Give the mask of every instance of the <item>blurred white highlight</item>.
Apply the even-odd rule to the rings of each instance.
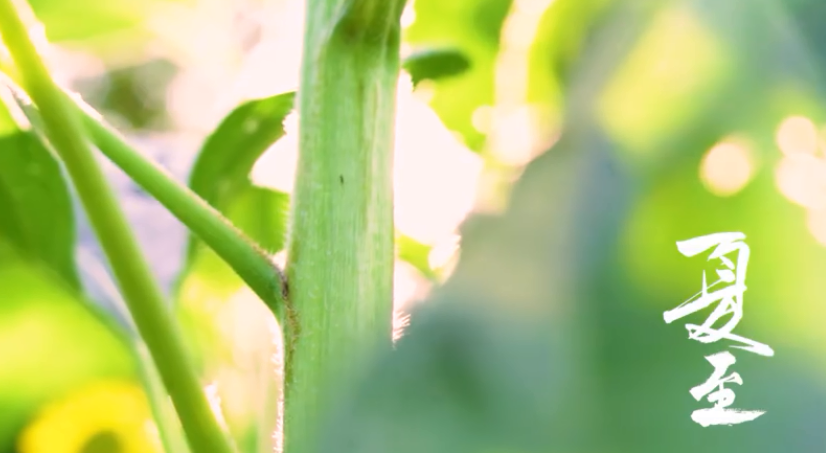
[[[754,173],[754,159],[750,150],[745,144],[732,141],[723,141],[710,149],[702,160],[700,168],[700,176],[703,183],[710,192],[720,196],[730,196],[742,190],[752,178]]]
[[[803,154],[814,155],[817,149],[818,141],[817,132],[815,126],[811,120],[802,116],[792,116],[783,120],[779,126],[776,135],[776,142],[781,151],[786,155]]]
[[[221,399],[219,395],[219,390],[216,382],[212,382],[204,387],[204,391],[211,409],[220,425],[226,429],[227,425],[223,413],[221,405]]]
[[[461,223],[471,211],[475,202],[476,190],[483,164],[480,157],[466,148],[443,124],[431,108],[413,96],[409,80],[403,80],[399,88],[396,128],[394,177],[395,203],[395,219],[397,228],[403,233],[423,243],[432,245],[446,237],[452,236]]]
[[[813,155],[800,154],[782,158],[777,167],[775,175],[776,183],[781,193],[789,200],[804,207],[811,209],[821,209],[826,208],[826,161]]]
[[[806,225],[810,233],[817,242],[826,247],[826,160],[818,148],[823,145],[823,137],[818,134],[818,129],[811,119],[801,116],[790,116],[781,121],[776,134],[776,142],[783,155],[775,169],[775,182],[782,195],[792,202],[806,208],[807,214]]]

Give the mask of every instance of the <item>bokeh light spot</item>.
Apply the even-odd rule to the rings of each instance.
[[[730,196],[742,190],[751,179],[754,173],[754,161],[750,149],[743,144],[732,142],[721,142],[710,149],[702,160],[700,168],[700,176],[703,183],[709,191],[719,196]]]
[[[785,156],[779,163],[775,174],[777,187],[785,197],[795,203],[810,209],[820,209],[826,207],[826,161],[811,155],[798,155]]]
[[[805,154],[812,155],[816,153],[818,139],[816,127],[810,119],[802,116],[792,116],[783,120],[778,128],[776,135],[776,142],[781,151],[786,155],[799,154]]]

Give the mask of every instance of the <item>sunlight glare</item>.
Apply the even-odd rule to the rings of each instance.
[[[399,88],[394,177],[396,227],[403,233],[425,244],[434,244],[444,237],[452,235],[473,208],[479,176],[483,165],[481,158],[463,145],[444,125],[432,109],[413,95],[408,81]]]

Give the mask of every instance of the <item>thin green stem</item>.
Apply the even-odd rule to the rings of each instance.
[[[126,344],[135,362],[138,372],[138,377],[143,385],[164,452],[169,453],[189,453],[189,449],[179,421],[171,404],[166,390],[151,356],[144,343],[140,338],[130,317],[124,302],[115,285],[107,273],[92,272],[98,288],[104,292],[103,297],[111,301],[115,316],[110,312],[82,295],[77,296],[82,300],[84,306]],[[86,261],[86,266],[99,264],[95,261]]]
[[[106,255],[137,328],[150,352],[174,404],[193,452],[232,453],[229,440],[219,425],[199,383],[181,335],[120,208],[98,165],[84,136],[83,126],[66,101],[64,93],[58,89],[40,58],[11,0],[0,0],[0,33],[22,77],[24,87],[40,109],[48,136],[64,163]]]
[[[132,342],[131,347],[134,351],[141,381],[147,394],[151,411],[159,432],[160,439],[166,453],[189,453],[189,449],[174,410],[171,406],[161,378],[148,350],[143,342],[137,340]]]
[[[135,150],[112,128],[74,103],[96,147],[131,178],[163,205],[231,267],[238,275],[268,306],[280,322],[283,318],[283,311],[286,287],[282,273],[263,249],[248,238],[216,209],[207,203],[185,185],[173,178],[170,174]]]
[[[221,257],[272,310],[279,322],[283,321],[283,312],[286,287],[282,273],[263,250],[249,239],[216,209],[207,203],[185,185],[177,180],[161,167],[148,159],[135,149],[115,130],[88,106],[67,96],[69,107],[80,117],[94,144],[104,155],[165,207],[180,221]],[[42,123],[41,115],[34,106],[30,105],[16,93],[18,100],[30,122],[38,129]]]
[[[391,345],[392,317],[393,229],[392,154],[396,87],[399,69],[400,18],[403,0],[308,0],[307,5],[301,83],[299,94],[300,132],[300,153],[293,197],[287,269],[290,292],[285,318],[285,452],[298,453],[316,451],[321,420],[336,403],[340,388],[355,380],[365,358],[372,352]]]

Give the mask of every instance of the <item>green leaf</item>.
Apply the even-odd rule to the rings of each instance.
[[[437,80],[462,74],[471,68],[471,63],[467,56],[455,49],[448,48],[444,49],[427,49],[414,52],[402,61],[402,68],[410,74],[414,88],[421,80]]]
[[[283,249],[286,233],[289,196],[281,192],[253,186],[249,178],[250,171],[258,158],[285,133],[283,122],[292,109],[294,93],[286,93],[245,103],[233,110],[206,140],[190,174],[190,188],[223,214],[250,238],[272,254]],[[190,240],[189,262],[180,279],[179,296],[183,313],[195,324],[206,322],[214,314],[202,304],[205,297],[224,301],[245,286],[243,281],[209,248],[192,236]],[[199,337],[202,344],[211,344],[206,350],[216,352],[222,347],[214,343],[214,332],[201,328],[194,328],[192,332]]]
[[[461,134],[469,148],[480,151],[485,143],[485,136],[472,125],[472,117],[477,108],[494,104],[495,61],[499,51],[502,25],[513,0],[451,0],[419,0],[414,3],[416,20],[405,32],[404,40],[411,45],[454,49],[470,62],[470,68],[458,75],[434,81],[434,94],[431,100],[431,105],[448,128]]]
[[[47,267],[73,288],[78,290],[80,285],[74,259],[75,229],[70,195],[59,164],[56,158],[43,144],[35,133],[19,128],[4,104],[0,103],[0,214],[0,240],[5,239],[18,253]]]
[[[283,123],[293,107],[294,93],[287,93],[247,102],[232,111],[206,140],[192,169],[189,184],[193,191],[222,213],[227,214],[231,207],[245,192],[253,189],[249,179],[249,174],[256,161],[267,149],[285,134]],[[251,206],[252,211],[265,215],[270,215]],[[267,235],[257,237],[247,232],[255,240],[263,240]],[[190,259],[194,249],[190,248]],[[236,215],[245,216],[237,211]],[[273,242],[271,238],[264,242]],[[277,199],[281,195],[273,195]],[[280,231],[284,231],[283,224]]]
[[[204,374],[217,382],[230,432],[245,451],[272,451],[272,435],[275,405],[263,404],[259,396],[268,394],[267,401],[277,401],[281,388],[273,367],[260,365],[270,362],[274,353],[271,323],[274,318],[253,293],[245,291],[245,284],[222,259],[203,243],[191,237],[188,266],[181,275],[178,293],[178,315],[188,334],[194,338]],[[249,174],[258,158],[285,134],[283,123],[293,106],[294,92],[243,103],[229,114],[206,140],[190,175],[190,188],[223,214],[246,235],[269,253],[276,253],[285,246],[289,194],[255,186],[250,181]],[[243,334],[234,327],[234,322],[241,322],[245,325]],[[232,379],[231,383],[224,383],[223,379]]]
[[[189,184],[192,189],[205,200],[220,209],[220,205],[233,197],[235,191],[247,184],[249,173],[257,160],[268,148],[285,134],[283,122],[293,107],[294,93],[290,92],[262,99],[245,102],[230,113],[206,140],[193,167]]]
[[[283,249],[286,231],[289,196],[284,193],[253,186],[249,178],[250,171],[258,158],[285,133],[283,122],[292,109],[294,93],[287,93],[244,103],[231,112],[206,140],[194,165],[190,178],[190,188],[223,214],[250,238],[272,254]],[[225,347],[215,343],[215,332],[194,325],[208,323],[214,312],[203,304],[205,298],[225,301],[242,288],[245,284],[216,254],[193,236],[190,240],[189,262],[180,279],[179,295],[182,312],[193,328],[193,334],[199,337],[200,344],[209,345],[205,350],[220,356]]]

